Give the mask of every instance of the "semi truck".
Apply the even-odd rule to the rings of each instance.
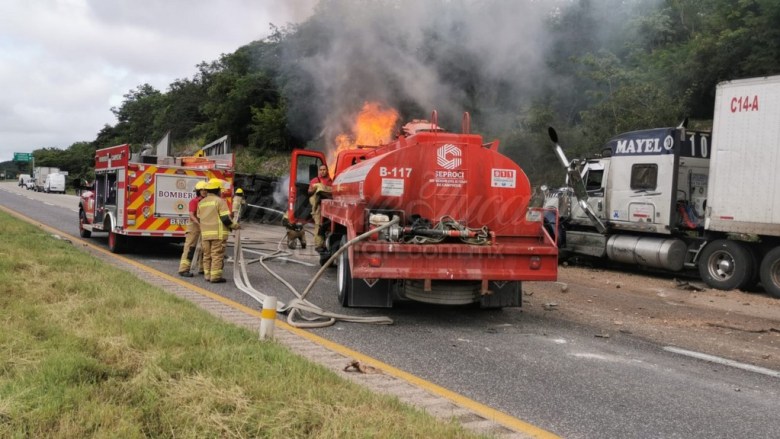
[[[151,238],[169,242],[184,241],[189,218],[188,203],[195,196],[194,189],[196,182],[217,178],[225,182],[224,190],[229,198],[233,178],[234,156],[230,152],[211,156],[174,157],[148,154],[149,150],[132,154],[129,143],[97,150],[95,156],[95,180],[82,191],[79,202],[79,229],[81,237],[88,238],[95,232],[108,232],[108,249],[116,254],[125,251],[134,239]]]
[[[567,171],[566,187],[547,191],[545,206],[559,208],[558,237],[562,255],[586,255],[618,262],[675,272],[686,270],[695,271],[708,286],[723,290],[752,288],[760,282],[767,293],[780,298],[780,172],[780,76],[727,81],[717,85],[712,132],[688,131],[684,125],[621,134],[608,141],[599,157],[569,161],[558,142],[557,132],[549,128],[557,156]]]
[[[40,192],[45,191],[45,185],[47,178],[48,174],[59,173],[60,169],[56,167],[35,167],[33,171],[33,177],[34,183],[33,187],[35,191]]]
[[[392,142],[378,146],[342,150],[336,157],[333,185],[329,194],[320,201],[326,247],[321,253],[321,264],[337,255],[338,300],[344,307],[392,307],[395,301],[405,300],[447,305],[477,305],[483,308],[522,307],[522,281],[555,281],[557,277],[557,244],[543,226],[544,208],[529,208],[531,190],[528,178],[516,163],[498,152],[498,140],[484,144],[482,136],[470,133],[470,117],[464,113],[461,133],[447,132],[439,127],[435,111],[431,121],[416,120],[404,125],[402,133]],[[288,195],[287,215],[292,224],[306,219],[311,208],[307,190],[320,165],[327,164],[325,155],[317,151],[296,149],[293,154]]]

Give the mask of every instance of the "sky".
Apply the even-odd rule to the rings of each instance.
[[[75,142],[93,140],[105,124],[113,125],[117,122],[110,110],[122,103],[124,94],[147,82],[163,93],[175,79],[192,78],[199,63],[217,60],[221,54],[232,53],[241,46],[269,36],[271,23],[278,26],[305,21],[311,14],[317,0],[1,0],[0,5],[0,162],[12,160],[15,152],[27,152],[46,147],[66,149]]]

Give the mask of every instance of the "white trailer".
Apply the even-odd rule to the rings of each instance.
[[[568,161],[552,128],[550,133],[560,160],[567,169],[567,187],[548,193],[546,204],[558,208],[561,220],[557,227],[562,254],[583,255],[670,271],[695,269],[709,286],[723,290],[752,288],[760,281],[767,293],[780,298],[780,76],[723,82],[717,86],[712,133],[687,131],[684,124],[675,128],[659,128],[620,134],[606,144],[601,158]]]
[[[45,187],[45,183],[48,175],[51,174],[60,172],[59,168],[55,167],[35,167],[33,172],[34,186],[33,185],[34,190],[39,192],[44,191]]]
[[[747,263],[759,271],[761,282],[768,292],[780,298],[780,76],[725,81],[717,86],[714,114],[712,152],[710,163],[709,192],[705,214],[705,230],[726,233],[731,239],[747,241],[751,260]]]

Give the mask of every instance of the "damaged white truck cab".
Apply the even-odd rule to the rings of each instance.
[[[607,258],[617,262],[674,271],[697,269],[701,277],[709,286],[719,289],[750,288],[760,282],[768,293],[780,298],[780,178],[777,170],[780,166],[780,130],[777,121],[780,116],[780,76],[726,82],[718,85],[712,135],[706,132],[688,131],[684,126],[637,131],[619,135],[609,141],[598,158],[568,161],[552,128],[550,134],[560,160],[567,170],[567,187],[547,192],[546,205],[558,207],[562,219],[559,229],[562,254],[576,254]]]

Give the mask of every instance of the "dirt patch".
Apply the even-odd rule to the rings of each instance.
[[[534,313],[555,312],[562,318],[593,327],[594,336],[604,336],[613,333],[629,334],[658,343],[706,353],[760,366],[780,370],[780,301],[762,292],[722,291],[707,288],[703,283],[692,280],[637,273],[628,273],[610,269],[592,268],[561,265],[559,269],[559,283],[528,282],[524,286],[526,311]]]

